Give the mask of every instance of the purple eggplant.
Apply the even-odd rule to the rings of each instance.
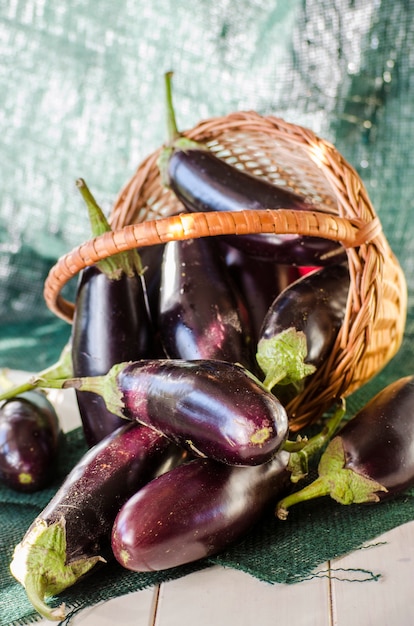
[[[175,442],[200,456],[205,456],[226,463],[238,465],[256,465],[270,460],[285,441],[288,431],[287,413],[277,398],[269,392],[243,367],[229,362],[212,360],[199,360],[191,361],[168,359],[155,359],[115,365],[106,376],[72,379],[63,382],[63,387],[75,387],[79,392],[92,391],[102,396],[112,412],[130,419],[134,419],[161,432]]]
[[[331,351],[344,319],[350,284],[349,271],[345,263],[321,268],[305,275],[284,289],[272,304],[263,322],[259,337],[257,359],[259,364],[266,376],[265,387],[272,388],[277,384],[301,383],[303,378],[311,374],[325,362]]]
[[[161,434],[134,422],[124,422],[123,426],[110,434],[89,450],[73,468],[55,495],[29,528],[20,543],[16,546],[10,568],[13,575],[25,587],[29,600],[40,614],[51,620],[64,619],[64,606],[53,608],[45,602],[45,598],[59,593],[76,582],[99,564],[112,557],[110,542],[112,525],[121,506],[141,487],[164,471],[168,471],[176,464],[182,462],[184,453]]]
[[[161,341],[167,356],[174,359],[216,359],[239,363],[250,369],[253,365],[250,324],[245,305],[233,283],[222,259],[216,242],[209,238],[200,238],[181,241],[170,241],[165,246],[162,268],[158,322]]]
[[[123,506],[116,518],[112,534],[112,549],[116,559],[125,568],[134,571],[154,571],[171,568],[219,553],[231,544],[240,539],[262,518],[266,511],[283,494],[290,490],[291,483],[288,468],[289,453],[281,451],[270,462],[254,467],[241,467],[225,465],[208,459],[196,459],[178,467],[150,482]]]
[[[42,392],[36,391],[30,391],[4,402],[0,408],[0,481],[15,490],[28,493],[34,492],[44,488],[50,484],[53,478],[62,435],[59,419],[53,406]]]
[[[315,498],[328,495],[341,504],[347,505],[355,503],[374,503],[389,499],[414,485],[414,376],[407,376],[395,381],[376,394],[353,418],[349,420],[332,440],[321,457],[318,468],[318,479],[278,503],[277,512],[279,518],[286,519],[289,507],[294,504]]]
[[[139,277],[123,274],[117,281],[110,278],[93,265],[83,271],[78,284],[75,313],[72,331],[72,352],[73,372],[74,376],[92,376],[105,374],[116,363],[148,356],[150,332],[147,315],[142,294],[142,287]],[[77,399],[86,441],[90,447],[125,422],[121,418],[108,411],[101,397],[91,393],[77,394]]]
[[[292,283],[300,277],[298,268],[250,257],[234,247],[222,243],[221,251],[228,270],[242,296],[246,306],[252,329],[252,344],[256,345],[260,337],[260,331],[266,315],[272,303],[281,292]]]
[[[114,364],[125,361],[148,357],[151,349],[154,337],[142,274],[142,259],[134,252],[118,255],[98,264],[84,269],[80,276],[77,289],[75,312],[71,336],[72,350],[72,364],[74,376],[93,376],[106,374]],[[109,411],[101,398],[94,393],[76,394],[86,441],[89,446],[93,446],[123,423],[121,419]],[[106,219],[83,181],[79,180],[78,185],[88,207],[93,234],[97,235],[109,229]]]
[[[287,451],[287,444],[299,445],[297,442],[285,442],[286,450],[281,450],[269,462],[253,467],[228,466],[209,459],[195,459],[151,481],[121,507],[114,524],[112,535],[112,547],[115,557],[123,567],[135,571],[151,571],[170,568],[214,555],[242,539],[276,502],[283,495],[290,492],[293,485],[307,475],[309,460],[317,456],[336,431],[343,417],[345,407],[341,404],[319,432],[301,444],[296,451]]]
[[[159,163],[162,179],[165,185],[172,190],[189,212],[222,211],[259,210],[284,208],[302,211],[314,211],[320,208],[284,187],[278,186],[265,179],[253,175],[219,158],[205,146],[180,136],[177,128],[171,95],[171,73],[166,74],[169,143],[161,155]],[[221,237],[232,245],[255,257],[267,259],[290,265],[315,266],[328,265],[334,261],[346,258],[345,250],[340,244],[327,239],[288,234],[249,234],[247,235],[228,235]]]

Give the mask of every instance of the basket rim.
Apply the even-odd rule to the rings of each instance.
[[[50,310],[70,324],[73,320],[75,305],[59,295],[64,286],[82,270],[116,254],[153,245],[163,244],[169,241],[232,234],[295,234],[325,238],[339,242],[347,250],[376,240],[381,247],[382,228],[378,218],[370,223],[361,225],[360,221],[315,211],[304,212],[287,209],[267,210],[261,211],[251,211],[195,213],[184,213],[154,220],[127,225],[117,230],[112,230],[84,242],[59,258],[49,272],[44,285],[44,298]]]

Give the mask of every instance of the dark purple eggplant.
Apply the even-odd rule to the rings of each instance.
[[[331,441],[321,457],[318,468],[318,479],[278,503],[277,514],[282,520],[287,517],[289,507],[303,501],[328,495],[340,504],[375,503],[389,499],[414,485],[414,376],[407,376],[391,383],[372,398],[353,418],[346,422],[339,432]]]
[[[172,190],[189,212],[281,209],[292,209],[300,211],[316,211],[321,209],[301,196],[285,188],[253,175],[233,165],[218,157],[205,146],[180,136],[176,123],[171,94],[171,73],[167,73],[166,80],[169,143],[161,155],[159,163],[162,179],[165,185]],[[290,265],[328,265],[346,257],[344,248],[336,242],[327,239],[288,234],[222,235],[228,243],[255,257],[267,259]]]
[[[53,406],[42,392],[36,391],[30,391],[5,402],[0,408],[0,481],[6,485],[17,491],[31,493],[42,489],[49,485],[53,478],[62,435],[59,419]]]
[[[163,360],[145,360],[115,365],[106,376],[72,379],[63,382],[63,387],[73,387],[81,392],[92,391],[102,396],[112,412],[130,419],[135,419],[161,432],[171,439],[199,456],[206,456],[222,462],[237,465],[256,465],[267,461],[274,456],[287,437],[288,421],[285,409],[276,397],[268,391],[242,366],[224,361],[206,360],[189,361],[167,359]]]
[[[150,482],[121,508],[114,523],[112,535],[112,547],[115,557],[123,567],[134,571],[151,571],[170,568],[217,554],[235,542],[241,540],[277,501],[283,495],[291,491],[292,485],[302,479],[307,473],[309,460],[320,453],[337,429],[343,418],[344,408],[341,404],[319,433],[305,442],[297,452],[280,450],[273,459],[261,465],[252,467],[228,466],[209,459],[195,459]]]
[[[277,384],[300,383],[303,378],[311,374],[325,362],[331,351],[344,319],[350,283],[349,271],[345,263],[321,268],[302,277],[287,287],[273,302],[263,322],[259,338],[257,360],[266,376],[265,387],[271,389]]]
[[[161,341],[167,357],[175,359],[216,359],[239,363],[250,369],[253,365],[250,324],[245,305],[233,283],[221,256],[216,242],[210,238],[202,238],[180,241],[170,241],[165,246],[162,268],[158,322]]]
[[[154,337],[142,274],[142,261],[134,250],[132,252],[118,255],[98,264],[84,269],[79,278],[71,339],[72,345],[72,363],[74,376],[93,376],[106,374],[115,363],[149,357]],[[123,423],[122,419],[108,411],[103,399],[92,393],[76,394],[86,441],[89,446],[93,446]],[[93,236],[99,235],[110,228],[106,219],[81,178],[77,183],[89,210]]]
[[[45,603],[45,598],[59,593],[76,582],[99,564],[112,557],[110,542],[112,525],[121,506],[141,487],[167,469],[182,461],[183,452],[159,433],[134,422],[124,422],[123,426],[110,434],[85,454],[71,471],[55,495],[31,525],[20,543],[16,546],[10,568],[13,575],[25,587],[28,598],[39,613],[51,621],[64,619],[64,605],[54,608]]]
[[[257,345],[264,319],[272,303],[281,292],[292,283],[300,277],[298,268],[250,257],[234,247],[222,243],[221,250],[225,262],[234,281],[242,296],[246,306],[252,329],[252,344]]]
[[[262,518],[266,511],[283,494],[290,490],[291,483],[288,468],[289,453],[281,451],[271,461],[255,467],[241,467],[225,465],[208,459],[197,459],[174,469],[147,484],[122,507],[114,523],[112,535],[112,547],[115,557],[122,566],[133,571],[156,571],[181,565],[219,553],[236,541],[241,539]]]
[[[142,276],[145,287],[145,292],[148,304],[148,308],[154,330],[157,331],[157,322],[159,303],[159,296],[161,280],[161,269],[165,246],[164,244],[155,244],[157,245],[143,247],[138,249],[142,267]]]

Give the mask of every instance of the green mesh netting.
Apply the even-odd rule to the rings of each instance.
[[[180,128],[189,128],[204,118],[249,108],[309,127],[332,142],[361,175],[380,218],[387,237],[406,274],[409,291],[408,320],[403,348],[383,372],[349,399],[348,408],[351,413],[391,380],[414,372],[413,350],[414,226],[413,221],[414,171],[414,15],[411,1],[349,0],[238,0],[195,0],[190,3],[183,0],[159,0],[154,3],[132,0],[125,2],[75,0],[69,4],[48,0],[2,0],[0,14],[0,367],[37,371],[54,362],[69,335],[69,326],[49,313],[42,296],[44,278],[58,257],[90,236],[87,215],[73,181],[82,175],[106,212],[141,160],[164,141],[163,72],[174,69],[174,89]],[[413,494],[409,493],[390,503],[375,507],[343,507],[327,501],[306,504],[291,513],[289,523],[279,524],[268,518],[246,540],[212,561],[239,568],[268,581],[294,582],[310,576],[316,566],[414,517]],[[0,491],[0,624],[22,623],[35,619],[20,587],[11,580],[7,566],[15,543],[52,494],[52,489],[32,498],[13,496],[5,488]],[[92,602],[192,571],[193,566],[151,576],[131,575],[112,565],[63,595],[68,604]],[[70,450],[62,461],[62,477],[81,452],[83,443],[79,433],[69,435]],[[75,285],[68,285],[66,296],[73,295]]]

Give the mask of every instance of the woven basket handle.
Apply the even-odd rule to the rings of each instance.
[[[63,298],[60,293],[64,285],[73,277],[83,269],[115,254],[136,248],[165,243],[169,241],[232,234],[294,234],[324,238],[339,242],[346,248],[356,247],[376,237],[382,229],[378,218],[364,224],[354,222],[349,219],[320,212],[308,212],[283,209],[276,210],[227,212],[186,213],[149,221],[128,225],[118,230],[108,232],[82,244],[60,258],[50,271],[44,286],[44,295],[47,307],[59,317],[71,323],[74,313],[74,304]]]

